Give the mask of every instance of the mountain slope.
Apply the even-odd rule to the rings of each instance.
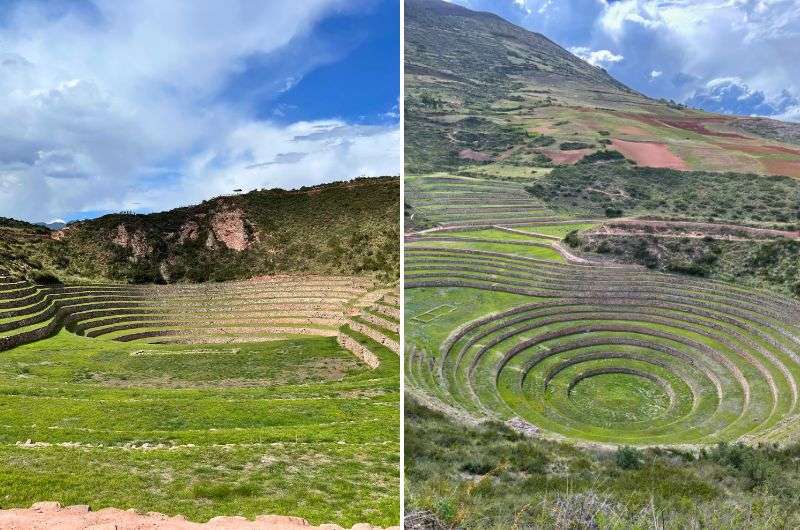
[[[78,278],[139,282],[164,282],[238,279],[279,272],[341,273],[345,274],[374,273],[387,280],[399,276],[399,179],[395,177],[366,178],[293,190],[260,190],[237,196],[219,197],[197,205],[149,215],[115,214],[88,221],[72,223],[62,230],[52,232],[42,227],[11,220],[0,221],[0,269],[8,273],[47,280],[50,273],[61,279]]]
[[[753,120],[692,110],[671,102],[653,100],[619,83],[603,70],[579,59],[544,36],[519,28],[495,15],[476,12],[439,0],[406,0],[406,160],[408,172],[423,173],[492,162],[524,166],[574,163],[587,155],[610,146],[641,165],[715,171],[732,171],[800,177],[800,147],[790,144],[797,131],[768,119],[754,124]]]

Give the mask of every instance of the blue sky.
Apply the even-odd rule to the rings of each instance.
[[[156,211],[197,202],[238,188],[293,187],[363,175],[399,174],[402,160],[399,127],[399,0],[237,0],[222,2],[214,0],[139,0],[124,3],[112,0],[28,2],[0,2],[0,215],[35,221],[85,218],[119,210]]]
[[[800,2],[796,0],[452,0],[469,8],[493,12],[525,28],[542,33],[592,63],[607,69],[617,79],[650,96],[668,98],[707,110],[733,114],[769,116],[785,120],[800,121],[800,68],[795,57],[800,47]]]

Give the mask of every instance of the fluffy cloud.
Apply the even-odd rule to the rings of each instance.
[[[338,120],[323,120],[311,122],[301,122],[285,126],[263,121],[243,123],[231,130],[221,143],[196,154],[189,159],[181,178],[172,188],[132,195],[129,199],[164,206],[180,201],[194,202],[210,196],[230,193],[234,188],[248,190],[263,187],[291,187],[323,181],[343,180],[362,175],[381,175],[398,174],[401,166],[401,135],[397,126],[355,125]]]
[[[800,100],[784,90],[777,97],[769,98],[763,91],[752,89],[740,79],[735,78],[721,78],[712,80],[686,100],[687,104],[710,111],[730,114],[766,116],[783,116],[787,119],[796,114],[800,106]]]
[[[606,64],[621,62],[625,58],[621,55],[615,54],[609,50],[605,49],[599,50],[592,50],[586,47],[571,47],[569,51],[594,66],[602,66]]]
[[[664,95],[713,110],[743,113],[782,115],[786,106],[779,101],[788,94],[800,95],[800,72],[789,58],[800,46],[800,3],[794,0],[621,0],[613,2],[601,0],[605,7],[596,22],[596,31],[592,38],[592,46],[614,44],[627,58],[625,66],[617,71],[622,80],[635,85],[635,79],[646,78],[653,64],[659,64],[666,75],[655,85]]]
[[[253,119],[246,102],[222,98],[229,81],[245,72],[251,61],[270,59],[279,74],[260,87],[261,98],[286,90],[319,64],[335,59],[341,51],[314,41],[314,53],[291,53],[292,61],[279,62],[286,50],[312,42],[314,25],[326,15],[371,1],[319,0],[258,2],[254,0],[233,0],[229,2],[139,0],[132,2],[97,0],[93,3],[20,2],[5,10],[0,34],[0,215],[39,220],[77,212],[125,209],[155,210],[186,204],[230,189],[235,180],[239,187],[296,186],[363,173],[397,173],[401,163],[379,139],[396,134],[396,125],[377,132],[338,122],[305,123],[285,126]],[[341,126],[338,148],[328,141],[302,141],[295,138],[308,127],[325,128]],[[259,169],[244,170],[246,154],[252,153],[250,164],[273,162]],[[252,144],[256,141],[270,142],[276,151],[268,153]]]

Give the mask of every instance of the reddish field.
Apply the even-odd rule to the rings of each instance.
[[[613,139],[612,146],[623,154],[627,158],[633,160],[642,166],[662,168],[669,168],[681,170],[689,170],[687,164],[680,158],[671,152],[665,144],[652,142],[635,142]]]
[[[578,150],[570,150],[566,151],[556,150],[544,152],[547,156],[551,158],[554,164],[574,164],[580,160],[585,156],[592,153],[593,149],[580,149]]]
[[[762,163],[770,174],[788,176],[798,178],[800,178],[800,161],[796,161],[773,159],[761,159]]]
[[[459,158],[464,159],[476,161],[488,161],[493,158],[489,155],[475,151],[471,149],[463,149],[458,154]]]

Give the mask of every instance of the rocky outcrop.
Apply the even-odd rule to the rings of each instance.
[[[198,223],[190,220],[184,223],[180,228],[178,241],[181,245],[189,241],[193,241],[197,240],[199,236],[199,232],[200,228]]]
[[[118,246],[130,249],[134,259],[140,258],[148,255],[153,252],[152,246],[148,243],[145,235],[142,230],[136,230],[131,234],[127,227],[123,224],[119,224],[116,229],[112,238],[112,243]]]
[[[245,219],[243,210],[238,208],[220,211],[213,214],[210,221],[211,229],[215,240],[220,242],[229,249],[237,251],[243,251],[249,249],[255,241],[255,237],[251,236],[252,229]]]

